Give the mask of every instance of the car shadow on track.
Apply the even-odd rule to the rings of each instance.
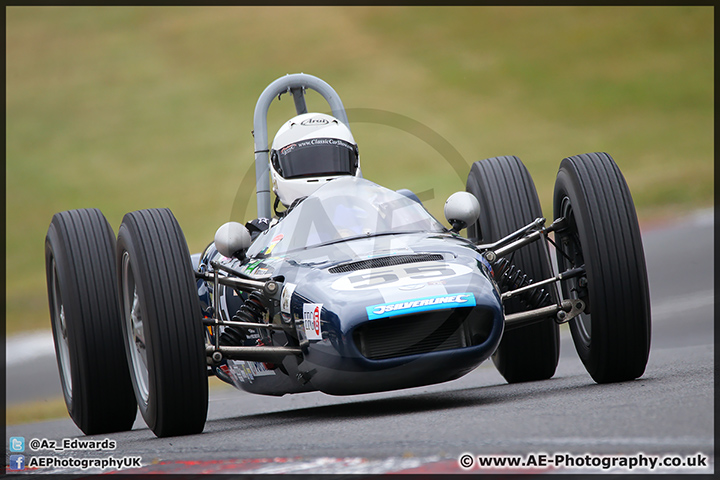
[[[571,376],[563,376],[547,380],[512,384],[499,384],[399,396],[388,398],[366,399],[338,404],[304,407],[273,412],[237,416],[207,421],[205,432],[218,432],[235,430],[239,428],[261,428],[274,425],[299,425],[330,421],[374,419],[420,413],[486,406],[502,403],[508,405],[536,398],[549,402],[553,397],[567,395],[568,391],[581,392],[592,392],[604,387],[595,383],[585,373]],[[638,380],[616,384],[635,388],[639,385],[656,380],[644,377]]]
[[[319,420],[326,421],[331,420],[354,420],[385,417],[416,413],[476,406],[493,402],[492,398],[472,398],[468,395],[455,396],[450,392],[413,395],[405,397],[382,398],[338,404],[297,408],[297,409],[257,414],[207,421],[205,432],[212,431],[236,430],[239,422],[245,427],[250,426],[259,428],[280,423],[285,424],[291,424],[315,423]]]

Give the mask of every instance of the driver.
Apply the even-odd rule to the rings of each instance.
[[[287,209],[291,208],[326,182],[344,175],[362,177],[359,162],[358,147],[350,130],[346,125],[331,115],[319,113],[305,113],[292,118],[280,127],[272,143],[270,153],[270,170],[274,192],[276,196],[274,208],[276,214],[281,218],[288,210],[279,212],[278,207],[280,203]],[[270,226],[270,219],[261,219],[252,220],[246,224],[253,238]]]
[[[281,218],[296,204],[309,195],[326,182],[347,175],[361,177],[359,162],[358,148],[349,128],[333,116],[320,113],[306,113],[294,117],[281,126],[273,140],[270,152],[270,169],[275,196],[275,213]],[[254,338],[247,339],[242,331],[233,327],[226,327],[219,341],[224,345],[234,345],[253,344]],[[271,225],[271,219],[259,218],[246,223],[253,241],[262,231],[267,230]],[[258,312],[252,313],[248,316],[240,315],[243,308],[251,310],[262,307],[250,297],[237,312],[241,320],[252,321]],[[286,210],[278,212],[278,203],[284,204]]]
[[[358,147],[348,127],[332,116],[318,113],[309,113],[299,115],[291,119],[280,128],[273,141],[270,153],[270,168],[274,191],[278,199],[285,207],[289,207],[297,199],[311,194],[321,185],[342,175],[361,176],[359,165]]]

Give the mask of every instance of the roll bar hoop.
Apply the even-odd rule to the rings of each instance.
[[[308,88],[316,91],[327,101],[331,109],[332,115],[349,127],[348,119],[343,105],[338,95],[332,87],[324,81],[312,75],[300,73],[286,75],[275,80],[261,93],[255,108],[253,126],[256,179],[257,211],[258,218],[272,218],[269,170],[269,142],[267,130],[267,116],[270,105],[274,99],[285,93],[290,93],[293,97],[297,114],[308,113],[303,92]]]

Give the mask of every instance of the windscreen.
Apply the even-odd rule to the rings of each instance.
[[[418,203],[398,193],[361,178],[344,176],[328,182],[319,188],[294,208],[274,226],[259,236],[248,250],[248,257],[262,257],[280,255],[297,249],[357,238],[369,237],[375,235],[395,233],[442,232],[446,229]]]

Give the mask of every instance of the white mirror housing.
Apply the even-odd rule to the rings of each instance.
[[[229,222],[224,224],[217,230],[214,238],[215,246],[220,253],[226,257],[232,257],[245,252],[252,242],[250,233],[245,226],[237,222]]]
[[[463,229],[473,224],[478,220],[480,213],[480,206],[476,197],[472,193],[462,191],[452,194],[445,203],[444,212],[446,219],[451,225],[454,232],[458,232]]]

